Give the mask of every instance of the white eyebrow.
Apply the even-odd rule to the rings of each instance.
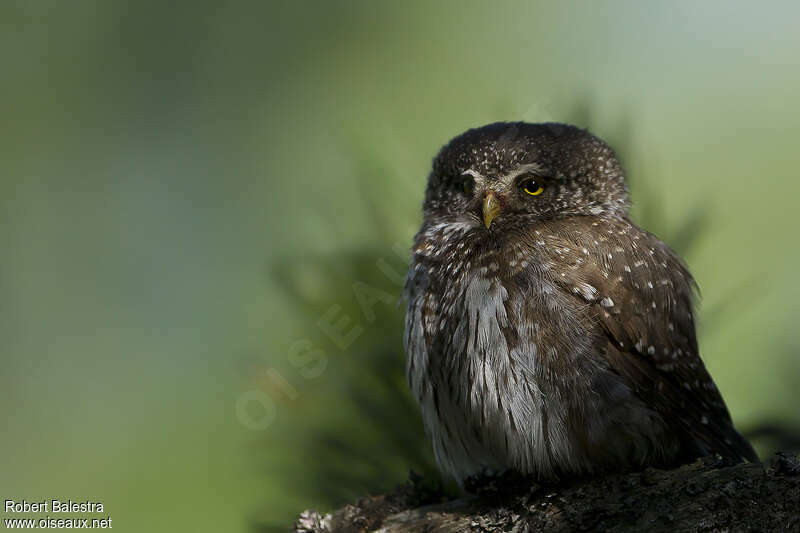
[[[515,169],[504,176],[503,175],[503,180],[512,180],[518,176],[527,172],[532,171],[538,171],[542,169],[540,165],[536,163],[530,163],[528,164],[524,164],[519,166]]]
[[[471,176],[474,178],[484,180],[482,179],[486,179],[480,174],[478,172],[471,169],[467,169],[461,173],[462,177],[467,175]]]

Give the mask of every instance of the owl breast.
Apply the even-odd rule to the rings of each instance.
[[[513,243],[471,224],[453,223],[424,227],[417,236],[406,288],[407,305],[406,324],[407,376],[414,395],[419,402],[438,464],[461,484],[468,476],[512,469],[544,479],[556,479],[562,475],[616,468],[621,463],[635,463],[650,455],[664,426],[659,417],[637,400],[621,378],[609,369],[595,343],[594,320],[583,304],[558,285],[550,256],[538,253],[535,243]]]

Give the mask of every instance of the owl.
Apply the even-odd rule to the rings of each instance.
[[[467,478],[512,470],[545,481],[654,467],[669,468],[712,453],[734,461],[758,461],[751,445],[735,430],[723,399],[699,356],[693,309],[695,282],[679,256],[655,236],[636,226],[628,216],[629,200],[624,174],[612,148],[587,131],[564,124],[495,123],[463,133],[444,146],[435,158],[424,198],[424,221],[414,240],[412,259],[404,291],[406,302],[405,335],[408,383],[418,403],[440,468],[462,485]]]

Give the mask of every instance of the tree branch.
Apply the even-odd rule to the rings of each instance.
[[[389,495],[365,498],[325,516],[306,510],[296,522],[294,531],[299,533],[358,532],[501,532],[634,531],[662,532],[687,531],[800,531],[800,464],[793,455],[777,454],[769,470],[757,464],[725,465],[708,458],[670,471],[649,469],[642,472],[576,481],[555,486],[499,478],[483,489],[480,495],[445,501],[440,493],[433,491],[416,477]]]

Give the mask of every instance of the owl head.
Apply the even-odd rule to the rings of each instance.
[[[434,160],[428,183],[424,205],[425,218],[429,222],[461,222],[496,230],[525,221],[581,215],[624,215],[628,207],[628,194],[622,170],[613,150],[601,140],[584,130],[569,125],[553,123],[535,124],[518,122],[514,123],[495,123],[468,131],[456,137],[443,147]]]

